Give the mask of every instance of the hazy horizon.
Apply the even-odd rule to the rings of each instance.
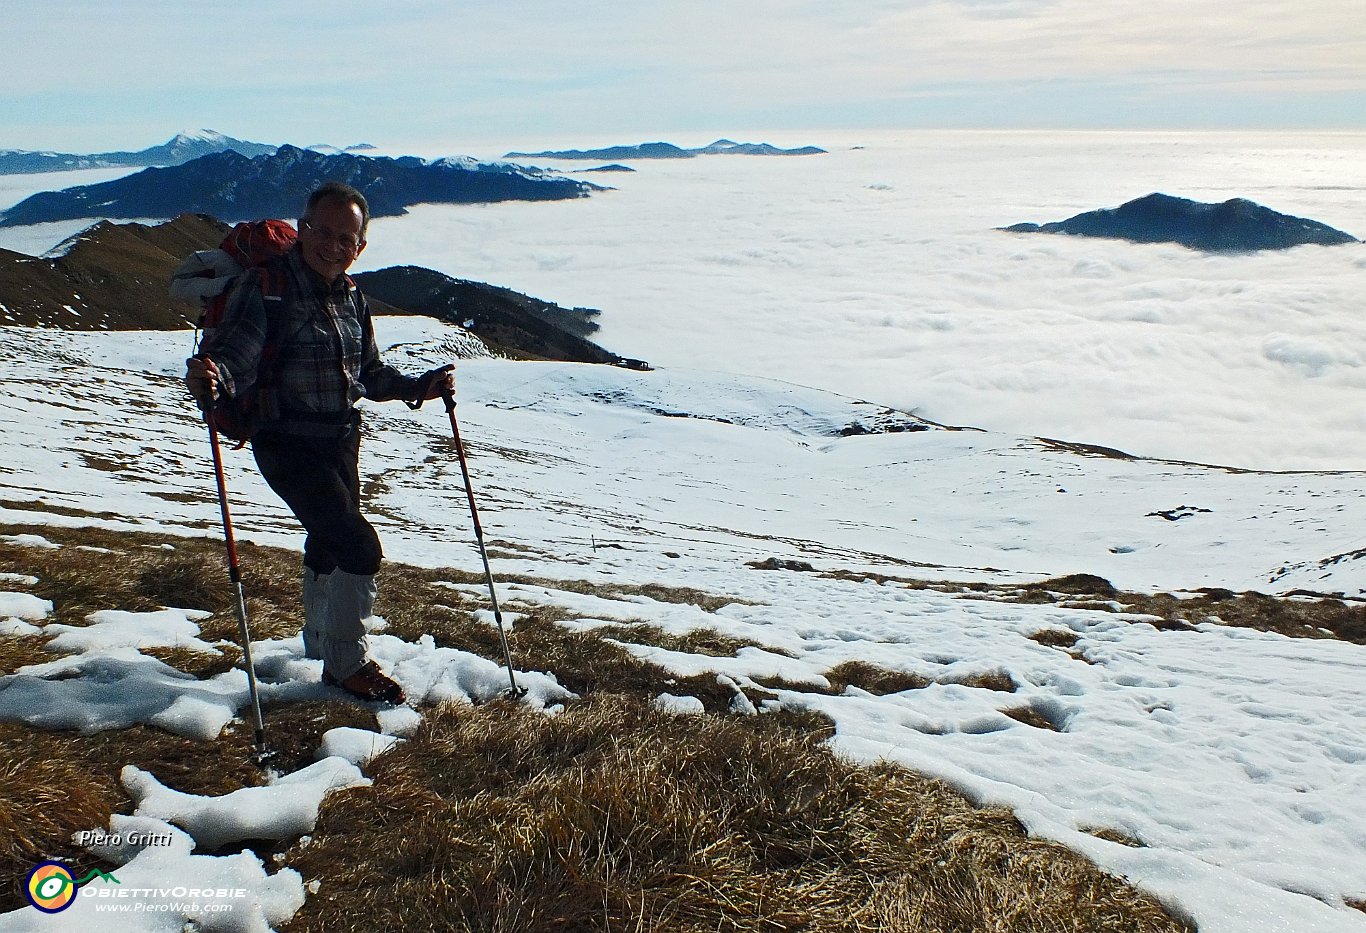
[[[1242,254],[1204,254],[1173,245],[1002,233],[993,228],[1018,222],[1055,220],[1157,191],[1209,202],[1244,196],[1283,213],[1311,218],[1361,237],[1366,228],[1366,133],[1008,133],[921,132],[808,137],[831,148],[829,155],[779,158],[725,157],[639,162],[636,173],[595,178],[617,189],[566,202],[417,206],[405,217],[377,219],[356,271],[409,263],[503,286],[561,304],[601,309],[599,342],[616,352],[664,366],[696,366],[772,377],[907,409],[936,421],[1115,447],[1139,455],[1266,469],[1361,469],[1366,460],[1366,423],[1357,400],[1366,384],[1366,324],[1354,311],[1366,286],[1366,247],[1349,246]],[[0,247],[39,254],[87,224],[77,222],[0,230]],[[0,201],[9,203],[64,176],[0,176]]]
[[[1141,6],[1122,0],[855,0],[841,4],[651,0],[628,7],[592,0],[570,11],[544,0],[511,5],[483,0],[457,5],[428,0],[381,6],[348,0],[282,5],[250,0],[216,11],[161,0],[135,0],[114,6],[89,0],[67,0],[59,4],[5,4],[7,79],[0,93],[0,148],[84,150],[97,146],[129,150],[185,128],[209,127],[267,142],[339,143],[369,139],[400,149],[447,127],[472,140],[522,136],[531,128],[547,137],[647,137],[659,125],[697,131],[707,127],[884,129],[891,128],[1366,128],[1366,33],[1353,0],[1236,0],[1154,0]]]
[[[417,206],[408,217],[376,220],[358,269],[410,263],[505,286],[564,304],[602,308],[600,342],[625,356],[775,377],[910,410],[933,420],[1116,447],[1135,454],[1267,469],[1360,469],[1366,462],[1366,424],[1356,401],[1366,384],[1366,325],[1354,311],[1366,286],[1366,246],[1314,247],[1246,254],[1206,254],[1170,244],[1003,233],[994,228],[1019,222],[1056,220],[1158,191],[1206,202],[1244,196],[1286,214],[1319,220],[1360,237],[1366,228],[1366,134],[1086,134],[917,132],[831,136],[829,155],[771,159],[724,157],[636,163],[637,173],[606,177],[618,189],[578,201],[479,207]]]

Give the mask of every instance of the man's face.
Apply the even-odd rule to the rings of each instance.
[[[324,198],[314,208],[311,216],[300,224],[301,251],[306,264],[330,283],[343,274],[366,245],[361,234],[363,218],[359,207],[352,203]]]

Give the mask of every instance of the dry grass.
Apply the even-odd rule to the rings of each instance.
[[[826,672],[825,676],[831,683],[833,693],[841,693],[846,687],[851,685],[875,695],[884,695],[928,687],[932,681],[920,675],[908,672],[890,670],[865,661],[851,660],[842,663]]]
[[[1084,827],[1080,830],[1098,838],[1133,848],[1143,848],[1147,845],[1140,840],[1122,831],[1106,827]]]
[[[38,636],[8,635],[0,635],[0,675],[11,674],[24,666],[43,663],[51,660],[56,656],[44,649],[44,639]]]
[[[268,703],[263,705],[263,719],[266,724],[270,768],[281,774],[291,773],[314,762],[324,733],[331,729],[345,727],[377,731],[379,727],[374,713],[371,709],[343,699],[286,703]],[[249,743],[251,729],[244,724],[237,726]]]
[[[146,647],[139,650],[143,654],[155,658],[170,666],[199,679],[209,679],[232,669],[240,664],[241,650],[234,646],[224,645],[219,655],[183,647]]]
[[[206,560],[204,553],[183,553],[178,550],[173,557],[141,567],[135,585],[138,593],[157,604],[179,608],[213,611],[227,608],[225,593],[225,557],[219,553],[216,561]]]
[[[237,625],[231,609],[232,590],[228,578],[225,553],[221,540],[105,531],[100,529],[2,525],[0,534],[37,534],[63,546],[57,549],[41,549],[0,541],[0,571],[30,574],[40,579],[28,592],[54,603],[53,621],[71,625],[85,625],[90,612],[115,608],[130,611],[153,611],[167,606],[212,611],[216,616],[201,623],[204,641],[237,641]],[[283,637],[299,630],[297,600],[300,566],[297,555],[244,542],[239,544],[239,562],[248,585],[248,607],[253,638]]]
[[[37,533],[64,547],[46,550],[0,542],[0,571],[31,574],[41,581],[29,591],[56,604],[52,621],[85,626],[89,612],[114,608],[146,612],[166,605],[209,610],[215,615],[200,622],[203,640],[218,643],[222,656],[171,649],[149,649],[144,652],[199,677],[225,669],[238,659],[237,630],[221,541],[95,530],[0,525],[0,534]],[[725,713],[734,694],[710,676],[677,678],[596,634],[570,631],[557,623],[571,616],[551,606],[529,606],[509,637],[515,663],[523,669],[553,671],[565,688],[582,695],[606,689],[651,698],[666,690],[698,696],[710,711]],[[501,649],[496,628],[474,619],[473,610],[488,607],[481,595],[464,596],[436,582],[483,584],[483,576],[448,570],[432,571],[387,562],[382,572],[376,612],[389,621],[389,632],[412,642],[429,633],[438,645],[468,651],[501,663]],[[300,557],[296,552],[239,542],[239,557],[246,585],[248,614],[253,638],[289,637],[299,630]],[[655,599],[718,607],[734,601],[680,588],[564,584],[527,578],[515,582],[571,589],[600,596],[645,595]],[[678,650],[729,649],[731,653],[747,644],[710,631],[674,637],[646,626],[622,628],[650,644],[649,636]],[[52,658],[31,639],[0,639],[0,664],[13,660],[16,666]],[[109,553],[76,549],[77,544],[105,548]]]
[[[812,739],[766,720],[667,716],[629,698],[601,695],[554,717],[500,705],[434,710],[416,738],[373,762],[375,785],[329,797],[309,845],[289,851],[287,862],[323,886],[282,931],[408,929],[468,931],[807,931],[1184,930],[1154,902],[1058,846],[1029,839],[1008,812],[974,810],[946,786],[894,769],[865,770],[843,763]]]
[[[1043,646],[1067,649],[1072,648],[1079,641],[1079,636],[1073,631],[1066,629],[1044,629],[1027,636],[1032,640]]]
[[[21,880],[36,861],[54,857],[70,862],[82,874],[91,867],[110,868],[72,844],[73,832],[108,827],[110,814],[131,812],[132,804],[118,778],[125,764],[151,772],[163,784],[183,792],[215,796],[264,781],[264,774],[251,762],[251,728],[237,722],[214,741],[196,741],[144,726],[89,735],[35,730],[20,724],[0,722],[0,911],[22,907]],[[265,707],[264,711],[272,753],[271,766],[284,774],[313,762],[323,732],[335,727],[378,728],[372,711],[347,702],[309,702]]]
[[[869,573],[835,571],[821,576],[858,582],[868,580],[977,599],[1032,604],[1052,604],[1075,609],[1141,614],[1153,617],[1146,622],[1162,630],[1182,631],[1207,622],[1279,633],[1290,637],[1333,638],[1366,645],[1366,602],[1327,594],[1297,592],[1278,597],[1253,591],[1239,593],[1211,587],[1180,597],[1167,593],[1145,594],[1118,591],[1108,580],[1091,574],[1075,574],[1017,586],[936,581]]]
[[[1189,624],[1216,621],[1220,624],[1275,632],[1292,637],[1334,638],[1366,645],[1366,605],[1324,596],[1286,599],[1250,591],[1237,594],[1224,590],[1209,590],[1194,598],[1179,599],[1166,593],[1122,599],[1132,610],[1169,620],[1178,620]]]
[[[1073,574],[1026,585],[1023,589],[1027,592],[1043,594],[1057,593],[1069,596],[1089,596],[1099,600],[1115,599],[1120,593],[1106,579],[1090,574]]]
[[[1051,718],[1041,710],[1033,706],[1025,706],[1011,708],[1000,710],[1003,714],[1017,721],[1034,728],[1052,731],[1062,731],[1061,727]]]
[[[0,722],[0,911],[24,906],[21,883],[28,870],[41,858],[60,858],[71,863],[81,873],[93,867],[109,868],[74,845],[70,836],[77,831],[107,827],[111,813],[130,813],[132,804],[118,779],[122,767],[132,764],[150,772],[167,785],[189,793],[223,794],[260,780],[259,771],[249,763],[248,739],[231,730],[214,742],[196,742],[148,726],[87,735],[43,732],[18,724]]]
[[[772,654],[792,657],[791,653],[782,649],[747,641],[730,636],[708,627],[693,629],[681,634],[670,634],[657,626],[645,624],[607,626],[598,630],[614,639],[642,645],[649,645],[679,652],[705,655],[712,657],[736,657],[742,648],[758,648]]]
[[[770,930],[1161,931],[1186,929],[1153,902],[1061,847],[1029,839],[1009,813],[976,810],[946,786],[892,768],[860,769],[838,759],[820,744],[834,726],[817,712],[783,711],[757,716],[666,716],[647,702],[662,691],[698,695],[711,713],[725,713],[734,694],[712,676],[678,679],[601,636],[732,654],[745,644],[711,631],[676,637],[641,625],[579,633],[559,624],[566,616],[552,607],[529,606],[511,636],[517,666],[551,672],[583,698],[558,717],[500,704],[432,709],[417,737],[371,763],[374,784],[328,797],[311,843],[289,849],[284,862],[322,886],[285,930],[658,931]],[[263,779],[250,756],[250,729],[239,722],[212,743],[187,740],[146,726],[83,737],[0,724],[0,827],[5,836],[2,907],[19,907],[18,880],[40,856],[64,856],[81,871],[100,866],[70,845],[71,832],[107,825],[108,815],[131,807],[117,777],[123,764],[136,764],[176,790],[217,795]],[[216,614],[202,624],[206,640],[236,636],[220,548],[216,541],[11,526],[2,532],[32,531],[64,544],[96,545],[114,551],[39,550],[0,543],[0,569],[39,576],[32,592],[57,603],[57,620],[80,625],[96,609],[204,608]],[[498,659],[497,632],[470,616],[483,602],[433,584],[480,580],[389,564],[378,609],[401,638],[431,633],[437,641]],[[312,761],[323,730],[340,725],[374,728],[373,714],[354,703],[277,704],[265,710],[274,768],[287,773]],[[254,636],[289,635],[297,630],[298,554],[242,545]],[[831,678],[876,692],[920,686],[918,679],[870,665],[842,665]],[[236,657],[229,648],[223,658],[178,649],[159,653],[164,660],[203,676]],[[37,639],[0,639],[0,659],[15,663],[44,658]],[[644,586],[637,593],[715,608],[733,600]],[[988,671],[963,681],[1003,691],[1015,688],[1005,673]],[[625,589],[582,584],[585,593],[629,595]]]
[[[570,612],[543,605],[516,606],[520,616],[509,634],[509,647],[518,668],[553,672],[560,683],[575,694],[586,695],[606,690],[650,699],[665,691],[696,695],[712,713],[726,713],[734,693],[711,676],[677,677],[657,665],[636,658],[627,649],[606,639],[726,657],[751,644],[705,628],[674,636],[645,623],[604,626],[592,632],[574,631],[558,623],[574,617]],[[386,564],[376,610],[389,624],[388,632],[411,641],[426,633],[438,644],[501,661],[501,649],[496,628],[474,619],[473,610],[489,608],[483,594],[464,594],[435,584],[441,582],[483,585],[484,577],[445,570],[435,571]],[[529,578],[514,578],[508,580],[612,598],[628,595],[646,595],[663,600],[696,603],[699,594],[692,590],[657,587],[622,588],[575,581],[568,583]],[[733,601],[712,598],[715,605],[725,605]]]
[[[746,604],[745,600],[728,596],[721,596],[692,588],[674,587],[651,583],[634,585],[613,584],[609,585],[578,581],[555,580],[523,575],[499,576],[500,581],[513,582],[598,596],[609,599],[618,599],[641,596],[660,602],[695,606],[707,612],[715,612],[729,604]]]
[[[671,587],[660,584],[649,583],[629,586],[616,586],[609,588],[619,596],[643,596],[661,602],[695,606],[707,612],[715,612],[728,605],[746,602],[729,596],[720,596],[691,588],[681,587]]]
[[[25,903],[21,891],[23,878],[35,863],[49,857],[77,855],[69,836],[77,831],[106,825],[119,790],[109,776],[93,772],[80,756],[70,754],[46,736],[15,725],[0,722],[0,910],[16,909]]]
[[[1366,604],[1321,594],[1291,594],[1299,598],[1278,597],[1251,591],[1236,593],[1225,589],[1209,588],[1198,591],[1198,595],[1180,598],[1169,593],[1146,594],[1119,592],[1105,579],[1091,575],[1080,574],[1043,581],[1015,589],[1003,597],[1011,602],[1054,603],[1068,607],[1113,612],[1116,602],[1127,612],[1151,616],[1150,624],[1165,630],[1190,630],[1195,624],[1209,622],[1283,634],[1291,637],[1334,638],[1366,645]]]
[[[389,623],[389,633],[414,642],[421,634],[430,634],[437,645],[477,653],[490,658],[500,657],[496,628],[475,621],[474,610],[488,607],[487,599],[475,599],[450,589],[433,585],[438,581],[458,583],[483,583],[482,576],[451,571],[433,572],[386,562],[379,581],[379,599],[374,610]]]
[[[963,675],[939,678],[939,683],[949,683],[1006,693],[1015,693],[1018,689],[1018,685],[1007,671],[1001,670],[989,670]]]

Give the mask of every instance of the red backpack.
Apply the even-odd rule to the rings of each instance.
[[[238,223],[226,236],[219,248],[230,257],[242,270],[258,267],[288,252],[296,243],[298,235],[294,227],[284,220],[267,219],[259,221]],[[227,289],[205,301],[197,327],[206,331],[218,326],[226,309]]]
[[[232,282],[245,270],[261,267],[292,249],[298,237],[296,230],[286,221],[272,219],[238,223],[223,240],[218,250],[197,252],[185,260],[172,276],[172,294],[182,298],[200,298],[201,312],[196,327],[194,355],[199,353],[201,330],[206,338],[220,325],[226,310]],[[268,267],[261,270],[261,293],[267,304],[267,330],[257,370],[258,377],[251,389],[231,397],[220,397],[215,407],[206,413],[206,421],[221,434],[243,444],[259,429],[260,413],[257,401],[260,392],[273,381],[280,345],[273,323],[277,316],[270,303],[284,301],[288,280],[283,270]]]

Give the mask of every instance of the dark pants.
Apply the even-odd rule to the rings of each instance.
[[[264,480],[285,502],[307,531],[303,564],[317,574],[326,575],[338,568],[353,575],[373,575],[378,571],[383,553],[377,533],[360,511],[360,487],[358,471],[360,432],[355,426],[343,437],[335,439],[259,434],[252,441],[253,454]]]

